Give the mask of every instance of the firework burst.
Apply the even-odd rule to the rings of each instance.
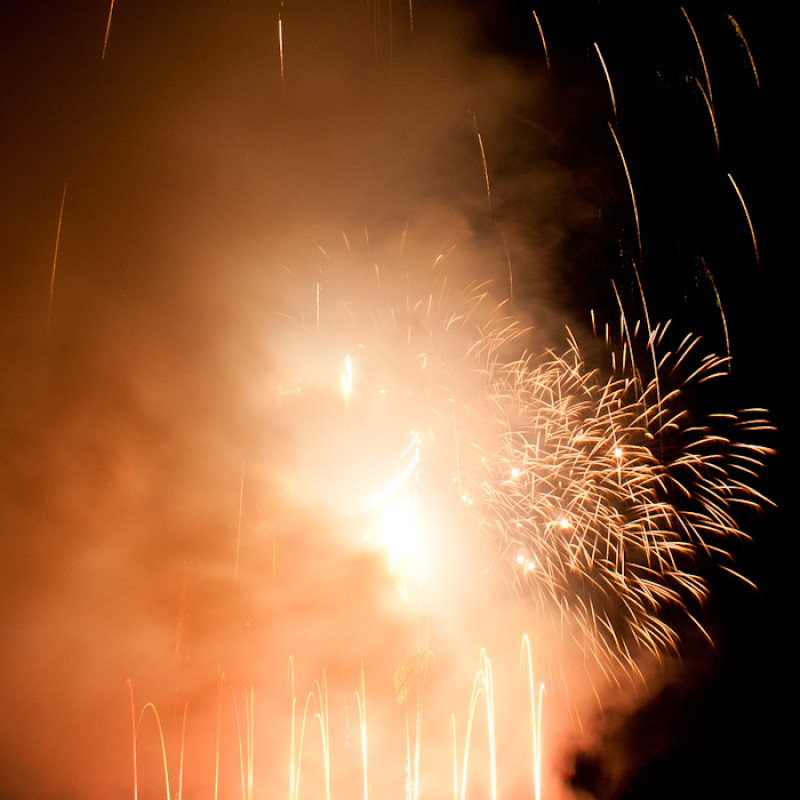
[[[679,617],[692,619],[709,593],[702,566],[715,559],[726,563],[728,540],[746,536],[736,517],[741,507],[758,508],[766,501],[751,484],[769,450],[747,440],[770,426],[759,409],[694,419],[686,399],[691,386],[725,375],[725,362],[713,356],[700,357],[696,368],[688,366],[700,340],[687,336],[674,353],[665,352],[657,364],[657,372],[646,381],[630,357],[620,359],[610,376],[588,367],[574,338],[562,353],[553,352],[489,366],[485,394],[486,414],[492,418],[490,444],[476,447],[479,479],[474,507],[491,540],[496,559],[521,598],[535,606],[538,614],[575,641],[583,652],[614,673],[617,666],[636,671],[637,657],[644,651],[655,655],[679,648]],[[655,331],[647,347],[659,352],[667,331],[667,325]],[[690,374],[680,380],[681,367]]]
[[[700,337],[687,336],[674,344],[670,324],[656,326],[642,343],[623,317],[619,340],[606,333],[607,367],[591,367],[571,333],[562,349],[530,350],[531,331],[501,303],[494,302],[490,282],[459,288],[441,256],[425,284],[402,269],[398,280],[385,280],[396,270],[374,267],[374,290],[341,299],[330,274],[329,310],[316,308],[308,348],[329,347],[332,361],[347,367],[347,392],[326,394],[346,420],[340,427],[334,471],[342,469],[342,454],[372,450],[370,468],[351,480],[350,502],[369,497],[369,512],[378,518],[367,538],[387,549],[392,570],[407,597],[410,577],[423,584],[422,552],[438,549],[447,560],[455,550],[477,547],[521,604],[535,615],[538,631],[549,626],[566,647],[575,647],[611,679],[638,672],[638,657],[679,650],[684,619],[704,630],[698,614],[708,596],[707,569],[713,563],[730,570],[729,542],[746,537],[738,512],[768,503],[754,486],[770,448],[755,441],[769,426],[762,410],[698,415],[692,410],[692,393],[699,384],[725,379],[728,361],[704,352]],[[376,445],[376,432],[389,426],[401,433]],[[374,425],[360,428],[359,419],[368,418],[380,404]],[[305,408],[304,425],[321,417]],[[333,476],[324,469],[316,477],[326,482]]]

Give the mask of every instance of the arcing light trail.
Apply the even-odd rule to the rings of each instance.
[[[53,299],[54,293],[56,271],[60,241],[67,187],[67,183],[65,183],[63,188],[58,218],[56,236],[53,259],[49,291],[47,323],[47,332],[49,336],[51,324]]]
[[[502,796],[498,790],[504,766],[520,772],[531,785],[525,796],[535,800],[542,799],[542,712],[545,686],[535,681],[529,639],[524,637],[521,645],[519,669],[529,698],[523,698],[505,724],[512,723],[515,735],[530,742],[530,760],[523,756],[524,763],[510,764],[498,746],[498,738],[504,731],[500,725],[492,660],[482,649],[463,721],[451,714],[449,724],[452,747],[449,756],[453,763],[436,765],[438,774],[452,774],[452,795],[455,800],[467,800],[488,759],[491,800]],[[367,678],[362,664],[357,688],[351,693],[357,708],[357,747],[350,751],[335,748],[329,682],[326,671],[313,681],[303,700],[298,690],[293,657],[288,658],[288,721],[280,717],[287,737],[288,764],[285,773],[289,800],[310,796],[332,798],[340,787],[335,778],[341,768],[351,775],[347,796],[367,800],[377,794],[369,768],[371,734],[367,704]],[[133,800],[137,800],[145,787],[149,796],[159,796],[159,789],[167,800],[183,798],[188,729],[192,726],[188,702],[183,703],[178,741],[170,747],[158,708],[149,701],[137,710],[132,682],[126,681],[130,718]],[[256,697],[253,685],[238,692],[218,671],[217,690],[213,799],[238,795],[243,800],[254,800],[257,762],[255,749]],[[415,800],[427,795],[419,790],[421,785],[422,687],[418,687],[413,734],[408,731],[404,786],[390,786],[392,796]],[[222,787],[222,757],[237,764],[240,784],[227,783],[227,794]],[[144,734],[141,726],[146,716],[152,717],[157,746],[152,747],[153,731]],[[232,724],[236,731],[233,742],[222,735]],[[143,750],[156,755],[157,764],[140,757]],[[427,656],[421,656],[422,683],[427,666]],[[344,765],[335,759],[344,755],[349,763]],[[464,737],[459,743],[460,728],[464,726]]]
[[[101,59],[104,60],[106,54],[110,32],[111,25],[114,8],[114,0],[110,1],[109,11],[105,31],[104,41],[103,46]]]

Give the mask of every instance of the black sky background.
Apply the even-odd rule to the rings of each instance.
[[[266,402],[281,357],[268,337],[270,313],[285,300],[286,271],[308,278],[319,268],[319,248],[341,253],[342,235],[391,252],[407,225],[410,251],[430,260],[454,244],[468,275],[502,280],[510,257],[517,308],[551,345],[568,325],[585,335],[591,309],[613,322],[618,314],[613,285],[632,315],[641,314],[636,262],[652,317],[701,334],[708,349],[726,352],[715,286],[725,313],[732,357],[731,380],[692,399],[701,407],[768,407],[779,432],[764,441],[778,449],[760,486],[778,507],[745,520],[753,542],[734,546],[737,568],[760,588],[717,574],[705,620],[716,648],[687,635],[686,650],[641,708],[613,707],[586,726],[598,732],[558,754],[564,797],[759,797],[795,781],[784,726],[795,715],[788,591],[795,544],[787,518],[791,421],[791,202],[793,162],[785,117],[792,86],[780,15],[764,3],[685,3],[706,57],[720,149],[699,86],[706,86],[698,49],[678,2],[414,2],[414,32],[401,3],[232,1],[116,2],[105,59],[101,59],[109,3],[9,2],[0,4],[0,493],[0,798],[131,796],[127,678],[133,679],[138,705],[158,697],[174,717],[180,698],[189,697],[198,725],[197,754],[212,746],[217,665],[243,684],[278,673],[262,703],[284,697],[287,654],[308,651],[304,675],[353,654],[375,662],[374,683],[403,656],[408,623],[365,572],[325,550],[332,571],[321,578],[303,556],[325,538],[317,531],[291,539],[269,603],[258,598],[272,559],[259,498],[274,477],[274,454],[288,445]],[[640,254],[629,188],[608,122],[619,136],[637,201],[642,241]],[[231,586],[242,487],[244,506],[242,581]],[[187,785],[208,792],[212,759],[188,767]],[[740,23],[758,68],[759,86],[727,14]],[[282,753],[282,734],[265,730],[255,749]],[[759,258],[728,174],[741,189],[755,231]],[[350,581],[360,588],[342,610],[328,602]],[[617,100],[615,118],[594,42],[606,61]],[[262,796],[280,795],[285,785],[265,769]],[[247,617],[270,635],[257,643],[237,624]],[[492,193],[489,206],[476,131],[484,146]],[[277,34],[281,14],[286,72],[281,81]],[[547,68],[532,9],[542,24],[551,65]],[[52,296],[50,291],[62,195],[64,202]]]

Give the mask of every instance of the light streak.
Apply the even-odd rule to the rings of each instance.
[[[239,707],[234,686],[229,686],[234,707],[239,754],[241,793],[242,800],[252,800],[254,787],[254,686],[243,690],[245,725],[245,739],[243,743],[242,730],[242,723],[240,718]]]
[[[281,87],[283,87],[285,74],[284,51],[283,26],[282,14],[279,10],[278,17],[278,35],[279,57],[280,73]],[[281,0],[280,9],[282,10],[284,6],[283,0]]]
[[[367,713],[366,698],[366,681],[363,660],[361,664],[360,681],[360,688],[355,693],[359,717],[359,728],[361,748],[363,784],[363,794],[364,800],[368,800],[369,796],[368,763]]]
[[[421,641],[418,634],[418,642],[413,655],[414,667],[409,677],[413,679],[415,688],[414,703],[414,736],[413,759],[411,755],[412,749],[408,741],[407,746],[407,776],[408,780],[407,793],[408,800],[419,800],[420,770],[422,731],[422,718],[424,691],[428,665],[431,653],[427,646],[427,636],[425,642]],[[406,714],[408,714],[408,703],[405,699],[406,707]]]
[[[340,388],[344,400],[345,410],[349,406],[350,398],[352,394],[353,384],[353,368],[351,356],[348,354],[345,358],[340,377]]]
[[[604,59],[597,43],[595,41],[594,46],[601,64],[608,85],[615,121],[617,117],[617,109],[615,95],[609,73]]]
[[[741,192],[731,173],[728,173],[728,177],[736,193],[745,215],[749,228],[753,245],[755,259],[758,268],[760,269],[760,264],[757,241],[755,231],[750,214]]]
[[[760,89],[760,83],[757,68],[748,42],[744,35],[742,30],[737,21],[730,15],[728,15],[728,19],[733,26],[739,39],[744,47],[751,67],[756,85],[756,87]]]
[[[481,696],[483,696],[486,710],[489,751],[488,755],[489,763],[491,794],[492,800],[497,800],[497,763],[495,717],[494,686],[492,667],[491,661],[483,649],[480,655],[480,665],[474,681],[468,716],[464,752],[461,787],[461,800],[465,800],[466,796],[471,739],[476,709]]]
[[[713,98],[711,88],[709,73],[704,53],[694,26],[689,16],[684,7],[680,7],[692,34],[701,62],[704,73],[707,93],[707,98],[710,108],[713,109]]]
[[[104,60],[106,53],[109,37],[112,18],[114,7],[114,0],[111,0],[109,10],[105,32],[103,49],[102,52],[101,60]]]
[[[692,76],[702,96],[708,111],[713,130],[717,153],[719,154],[720,150],[720,143],[715,114],[710,98],[699,81],[696,76]]]
[[[58,219],[56,236],[49,292],[47,326],[47,332],[49,336],[50,329],[56,269],[61,233],[63,216],[67,189],[67,183],[65,183],[63,189]]]
[[[631,197],[635,221],[638,246],[640,259],[644,258],[643,257],[642,238],[641,233],[639,215],[637,204],[630,173],[628,167],[622,148],[613,125],[609,122],[608,124],[622,162]]]
[[[295,685],[293,659],[289,658],[289,664],[292,692],[292,700],[290,778],[290,787],[289,792],[290,800],[297,800],[300,795],[300,787],[301,769],[306,729],[312,701],[316,700],[317,711],[313,715],[312,722],[317,722],[320,734],[326,800],[330,800],[331,794],[330,733],[327,675],[324,669],[321,682],[314,680],[314,691],[310,691],[307,695],[300,727],[299,743],[295,744],[296,726],[296,710],[297,700],[294,690]]]
[[[723,327],[724,335],[728,357],[727,367],[729,373],[731,368],[731,351],[729,334],[727,320],[719,292],[717,288],[715,280],[704,259],[701,259],[705,273],[712,287],[720,314]]]
[[[537,26],[543,47],[546,62],[547,72],[550,73],[550,62],[548,50],[542,26],[538,17],[535,10],[532,10],[532,14]]]
[[[153,703],[149,702],[144,705],[137,718],[135,708],[132,682],[128,678],[125,683],[128,689],[131,717],[132,745],[133,771],[134,800],[138,800],[138,786],[139,782],[138,769],[138,742],[140,734],[140,728],[145,715],[149,710],[154,718],[158,734],[163,772],[166,800],[172,800],[170,789],[168,760],[163,728],[158,710]],[[181,774],[182,776],[183,753],[183,742],[181,748]],[[179,785],[177,797],[181,797],[181,786]],[[186,707],[184,707],[184,719],[186,712]]]
[[[520,670],[523,666],[523,658],[527,661],[528,686],[531,711],[531,737],[532,755],[531,759],[533,783],[533,794],[534,800],[541,800],[542,794],[542,756],[543,732],[542,723],[543,701],[545,693],[545,684],[540,683],[537,692],[533,675],[533,661],[531,653],[530,640],[527,634],[522,639],[520,658]]]
[[[488,168],[485,150],[482,138],[478,129],[477,118],[473,113],[472,117],[473,123],[473,130],[479,146],[482,166],[486,188],[488,207],[489,213],[492,214],[492,205],[491,192]]]
[[[217,708],[215,746],[215,773],[214,800],[218,800],[219,791],[220,769],[220,761],[222,726],[223,693],[224,679],[224,674],[218,666],[217,677]]]

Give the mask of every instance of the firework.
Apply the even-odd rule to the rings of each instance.
[[[423,581],[422,553],[441,530],[456,530],[455,539],[439,546],[446,553],[477,544],[522,604],[533,611],[538,630],[549,625],[569,648],[575,646],[613,678],[621,671],[636,674],[639,655],[678,650],[684,618],[703,628],[697,616],[708,595],[707,568],[711,562],[727,568],[729,542],[746,537],[738,520],[740,509],[756,509],[768,502],[753,486],[770,448],[752,441],[770,426],[760,410],[695,416],[688,397],[695,386],[727,375],[727,360],[703,352],[700,337],[688,336],[673,346],[671,325],[655,326],[642,344],[624,317],[619,339],[606,335],[609,367],[590,367],[572,335],[562,348],[529,352],[530,336],[522,322],[492,300],[489,283],[458,290],[443,272],[430,290],[415,298],[408,287],[415,283],[406,272],[396,294],[379,280],[379,303],[370,295],[337,307],[341,315],[323,312],[320,317],[336,331],[341,317],[347,320],[345,343],[359,353],[359,359],[346,358],[346,406],[353,419],[342,439],[342,449],[357,453],[374,446],[373,428],[357,431],[356,415],[370,415],[373,402],[385,403],[388,390],[405,402],[381,407],[379,424],[414,433],[402,450],[387,439],[374,458],[385,461],[386,480],[373,491],[360,490],[377,520],[367,539],[386,549],[392,573],[406,599],[410,577]],[[427,506],[449,484],[450,503],[438,501],[435,513]],[[452,521],[423,522],[434,514],[453,514]],[[368,365],[381,376],[379,385],[370,380]],[[341,468],[341,448],[336,448],[336,469]],[[311,348],[321,342],[314,330]]]
[[[701,567],[711,559],[727,560],[726,543],[746,535],[737,522],[737,510],[760,507],[766,500],[751,484],[769,450],[746,440],[769,426],[759,409],[694,419],[686,402],[686,392],[695,384],[725,375],[725,360],[706,355],[680,385],[667,389],[700,345],[698,338],[686,337],[674,353],[665,352],[657,364],[658,372],[645,379],[628,356],[609,377],[588,367],[574,339],[564,352],[491,365],[487,376],[486,405],[494,414],[494,435],[478,451],[481,476],[474,507],[492,537],[498,561],[526,602],[533,600],[539,614],[573,638],[584,653],[614,671],[618,665],[634,670],[642,650],[656,655],[679,646],[678,628],[670,622],[682,616],[692,620],[709,592]],[[649,345],[658,351],[669,326],[656,329]]]

